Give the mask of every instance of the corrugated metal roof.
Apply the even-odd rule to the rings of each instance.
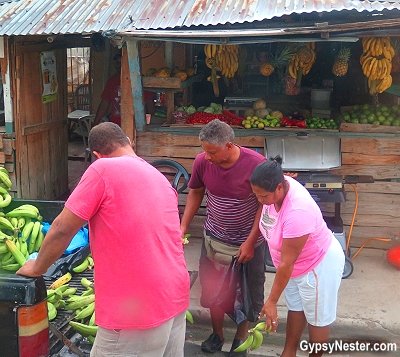
[[[259,21],[296,13],[328,12],[346,10],[367,11],[400,10],[400,1],[336,0],[225,0],[145,0],[139,1],[121,0],[20,0],[0,3],[0,35],[43,35],[89,33],[105,31],[122,31],[134,29],[160,29],[229,24]]]

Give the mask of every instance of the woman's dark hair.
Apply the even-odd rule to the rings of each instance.
[[[259,164],[254,170],[250,178],[251,184],[259,187],[264,190],[268,192],[274,192],[276,189],[279,183],[284,183],[284,177],[281,165],[282,163],[282,159],[279,155],[274,158],[269,158],[269,160]]]

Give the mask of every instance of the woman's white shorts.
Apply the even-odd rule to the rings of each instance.
[[[302,276],[290,279],[285,289],[285,297],[287,306],[290,311],[303,311],[309,324],[315,326],[326,326],[335,321],[336,317],[338,294],[343,272],[345,260],[343,249],[337,239],[333,238],[330,247],[321,262],[310,272]]]

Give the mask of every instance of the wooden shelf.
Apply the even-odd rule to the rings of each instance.
[[[172,113],[174,109],[174,93],[178,91],[184,91],[188,87],[194,83],[202,81],[203,75],[199,74],[188,78],[186,81],[182,82],[180,78],[172,77],[163,78],[159,77],[148,77],[142,76],[142,80],[143,88],[149,91],[154,92],[165,92],[166,96],[165,105],[167,109],[167,123],[172,124],[174,120]]]
[[[148,77],[142,76],[142,82],[144,88],[151,91],[158,92],[168,90],[180,91],[196,82],[200,82],[204,76],[201,74],[199,74],[188,78],[186,81],[182,82],[180,78],[174,77],[168,77],[164,78],[160,77]]]

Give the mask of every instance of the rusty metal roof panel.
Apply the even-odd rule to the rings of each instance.
[[[328,12],[346,10],[366,11],[370,12],[395,9],[400,10],[400,0],[395,1],[341,0],[213,0],[144,0],[140,1],[126,0],[13,0],[6,2],[0,2],[0,35],[40,35],[86,33],[106,31],[113,31],[117,32],[135,29],[152,29],[183,28],[195,26],[222,25],[266,20],[296,13]]]
[[[213,0],[196,0],[183,25],[189,26],[228,24],[259,21],[271,19],[275,17],[281,17],[285,15],[318,12],[328,12],[346,10],[367,11],[371,12],[376,11],[400,9],[400,1],[336,0],[324,0],[320,1],[310,0],[271,0],[267,1],[259,0],[223,0],[219,1]]]

